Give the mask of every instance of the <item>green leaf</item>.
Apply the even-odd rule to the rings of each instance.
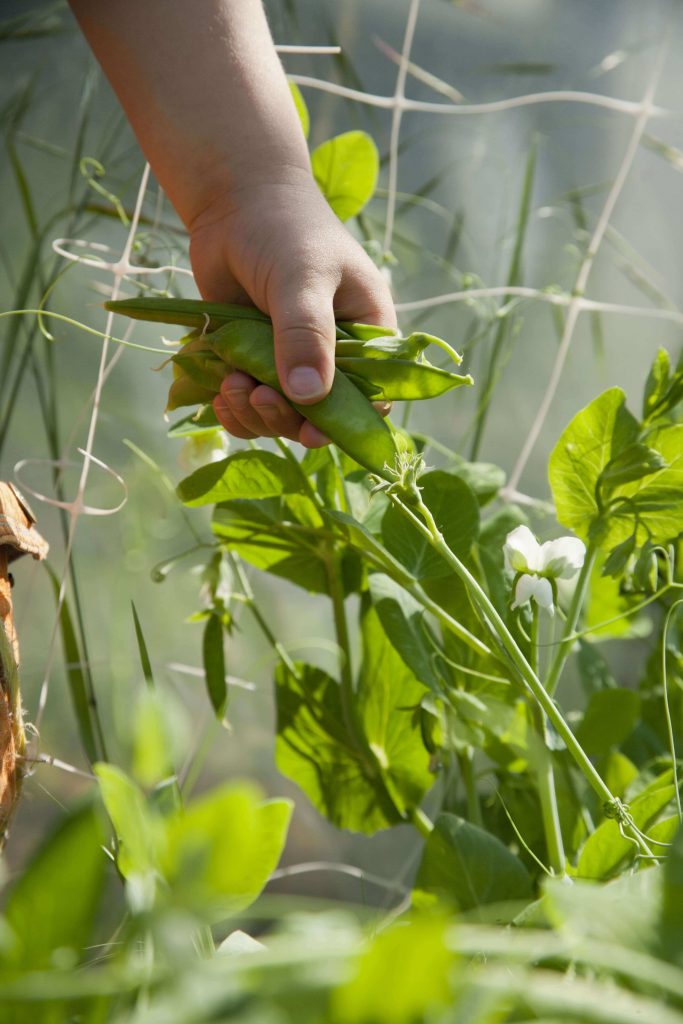
[[[615,874],[623,862],[632,860],[636,851],[635,845],[622,835],[617,822],[612,819],[607,819],[588,837],[579,858],[576,872],[580,877],[594,879],[606,879]],[[643,832],[651,826],[674,797],[675,788],[670,782],[672,772],[667,772],[644,790],[630,804],[630,812],[637,827]]]
[[[530,878],[523,864],[497,837],[453,814],[443,813],[438,818],[433,831],[427,841],[415,884],[414,901],[418,906],[431,907],[438,903],[465,911],[487,904],[529,899],[532,891]]]
[[[80,960],[90,937],[102,888],[107,860],[101,846],[103,838],[99,821],[92,806],[86,806],[62,820],[56,830],[51,833],[10,891],[5,908],[5,919],[11,929],[14,941],[6,955],[6,963],[25,970],[40,970],[64,964],[64,952],[69,951],[71,967]]]
[[[168,698],[155,690],[144,689],[139,698],[135,708],[133,757],[134,775],[143,786],[153,786],[173,774],[172,756],[174,745],[170,727],[168,712]]]
[[[637,442],[629,445],[610,460],[600,475],[598,485],[602,490],[603,494],[608,495],[617,487],[623,484],[638,480],[666,467],[667,463],[659,453],[641,442]]]
[[[438,694],[442,692],[442,684],[434,663],[436,641],[431,645],[425,634],[429,627],[425,620],[424,608],[406,590],[388,576],[380,573],[371,573],[368,579],[370,597],[386,634],[394,649],[419,681]]]
[[[647,636],[651,629],[651,623],[648,617],[637,613],[626,617],[621,617],[634,605],[643,599],[637,596],[622,594],[619,580],[602,574],[602,560],[598,559],[591,573],[590,584],[584,623],[584,630],[596,630],[588,635],[586,639],[596,643],[615,637],[629,637],[633,638]]]
[[[332,1011],[335,1024],[414,1024],[419,1021],[442,1019],[439,1011],[450,1005],[452,1000],[450,979],[454,958],[446,943],[446,920],[437,914],[413,917],[379,933],[361,960],[354,975],[332,994]]]
[[[158,869],[160,844],[162,837],[161,822],[149,807],[142,791],[121,769],[111,764],[99,763],[93,767],[99,783],[102,799],[119,841],[117,853],[117,866],[126,879],[154,874]]]
[[[180,500],[188,506],[199,506],[240,499],[259,499],[276,497],[286,493],[302,492],[303,482],[296,468],[287,460],[270,452],[258,451],[239,451],[222,460],[202,466],[179,484],[177,490]]]
[[[137,611],[134,603],[132,600],[131,605],[134,623],[135,634],[144,677],[149,687],[154,687],[154,678],[150,659],[144,635]]]
[[[551,455],[549,463],[549,477],[558,521],[584,539],[588,539],[590,527],[600,514],[596,498],[596,490],[600,476],[610,461],[636,440],[638,432],[637,420],[626,410],[624,392],[618,387],[606,391],[578,413],[563,432]]]
[[[667,466],[639,480],[615,488],[611,495],[612,508],[610,518],[610,530],[604,542],[610,546],[620,542],[634,532],[634,526],[637,520],[637,542],[640,547],[647,539],[653,544],[663,544],[676,538],[683,530],[683,424],[661,426],[651,431],[646,438],[649,447],[656,451]]]
[[[278,863],[285,842],[293,804],[288,800],[263,801],[259,789],[251,784],[231,782],[218,787],[195,801],[168,821],[166,844],[161,860],[162,871],[170,886],[173,902],[208,915],[211,920],[217,920],[244,909],[257,898]]]
[[[662,941],[662,951],[666,958],[683,966],[683,827],[678,830],[664,868],[664,872],[660,922]]]
[[[665,349],[660,349],[653,363],[645,386],[643,404],[643,420],[645,424],[649,424],[669,415],[683,399],[683,358],[680,358],[672,375],[670,371],[670,363],[668,354]]]
[[[379,170],[379,158],[376,146],[371,137],[362,131],[351,131],[337,136],[321,144],[311,154],[311,163],[315,180],[336,215],[344,221],[358,214],[374,194]]]
[[[425,684],[415,676],[394,648],[383,627],[375,608],[367,601],[363,609],[361,621],[363,656],[359,674],[357,701],[365,735],[371,750],[381,770],[384,784],[401,812],[417,807],[434,780],[429,768],[429,757],[422,741],[418,718],[414,711],[425,693]]]
[[[222,620],[217,614],[211,614],[207,620],[204,630],[202,650],[206,687],[214,711],[219,721],[224,717],[228,697],[224,649],[224,632]]]
[[[479,531],[479,506],[475,496],[465,481],[442,470],[434,470],[421,477],[419,482],[424,502],[429,508],[447,544],[460,558],[467,558]],[[419,578],[432,578],[450,575],[452,571],[441,555],[436,552],[418,530],[393,504],[387,510],[382,522],[382,537],[387,550],[405,566],[412,575]]]
[[[480,506],[484,506],[494,498],[500,489],[504,486],[506,478],[505,472],[495,464],[462,461],[455,464],[451,471],[464,480],[475,494]]]
[[[423,746],[417,718],[413,711],[425,691],[388,643],[374,609],[367,607],[363,617],[364,654],[356,699],[357,713],[351,721],[345,712],[339,684],[320,668],[298,663],[296,676],[282,663],[276,671],[278,726],[276,757],[278,768],[302,788],[316,808],[338,827],[371,834],[401,820],[405,808],[417,806],[433,780],[428,768],[429,757]]]
[[[577,739],[590,757],[603,757],[613,748],[620,746],[634,729],[639,719],[641,703],[640,694],[623,688],[613,688],[594,693],[587,707],[583,718],[576,732]]]
[[[328,593],[329,583],[325,562],[320,553],[322,519],[310,499],[300,494],[286,497],[254,501],[238,500],[223,503],[216,507],[212,523],[213,531],[229,548],[254,567],[286,579],[312,592]],[[344,578],[350,588],[356,583],[357,559],[352,555],[343,559]]]

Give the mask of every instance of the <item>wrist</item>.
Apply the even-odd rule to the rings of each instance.
[[[244,174],[235,173],[234,161],[222,171],[219,167],[213,167],[210,174],[206,174],[201,192],[197,194],[191,215],[184,219],[189,232],[193,235],[219,221],[226,220],[253,204],[267,204],[275,201],[275,196],[285,191],[302,196],[313,194],[319,199],[320,193],[307,160],[294,163],[282,163],[264,162],[262,171],[257,170],[251,162]]]

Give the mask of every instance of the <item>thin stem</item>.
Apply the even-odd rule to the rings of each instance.
[[[268,641],[288,670],[297,680],[300,676],[295,664],[290,657],[286,649],[276,637],[270,628],[267,621],[261,612],[248,579],[239,561],[233,554],[229,552],[228,559],[242,590],[246,604],[259,627]]]
[[[561,877],[566,874],[566,863],[557,800],[552,755],[548,742],[546,714],[536,702],[533,709],[536,731],[542,746],[538,753],[539,763],[536,777],[547,851],[553,872]],[[532,603],[532,616],[530,634],[530,665],[533,672],[538,675],[538,664],[539,646],[538,642],[539,626],[539,610],[535,603]]]
[[[429,509],[424,503],[416,488],[414,496],[418,510],[424,518],[424,522],[395,494],[388,490],[388,498],[412,522],[415,527],[441,555],[465,584],[477,608],[481,621],[490,633],[495,643],[500,646],[513,668],[526,693],[530,691],[563,740],[569,752],[589,784],[610,811],[623,817],[623,826],[633,837],[644,855],[651,859],[655,859],[645,839],[625,816],[626,812],[599,775],[555,703],[546,692],[541,682],[531,668],[495,607],[476,579],[450,548],[439,530]]]
[[[343,590],[341,584],[341,569],[340,560],[329,546],[326,563],[329,591],[333,606],[334,623],[337,642],[340,653],[340,673],[342,710],[347,732],[357,743],[359,730],[356,721],[355,706],[355,694],[350,649],[350,645]]]
[[[581,570],[572,597],[564,627],[562,640],[556,651],[546,678],[545,686],[548,693],[552,696],[555,691],[565,664],[575,640],[574,635],[589,584],[597,553],[595,545],[589,543]]]

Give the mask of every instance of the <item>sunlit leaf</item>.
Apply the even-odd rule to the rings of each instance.
[[[321,144],[311,154],[311,163],[316,182],[333,210],[342,221],[347,220],[360,212],[374,193],[379,169],[379,158],[376,146],[370,136],[361,131],[350,131],[337,136]]]

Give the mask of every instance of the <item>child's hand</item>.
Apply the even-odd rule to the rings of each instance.
[[[330,209],[309,173],[293,167],[284,181],[260,181],[222,198],[200,214],[190,226],[190,256],[197,286],[204,300],[252,303],[271,316],[274,324],[276,361],[281,384],[288,397],[303,405],[320,400],[330,390],[334,372],[335,318],[396,327],[396,318],[389,289],[379,270]],[[228,375],[213,406],[224,428],[237,437],[285,436],[315,448],[327,442],[322,433],[290,407],[280,394],[243,373],[237,372]]]

